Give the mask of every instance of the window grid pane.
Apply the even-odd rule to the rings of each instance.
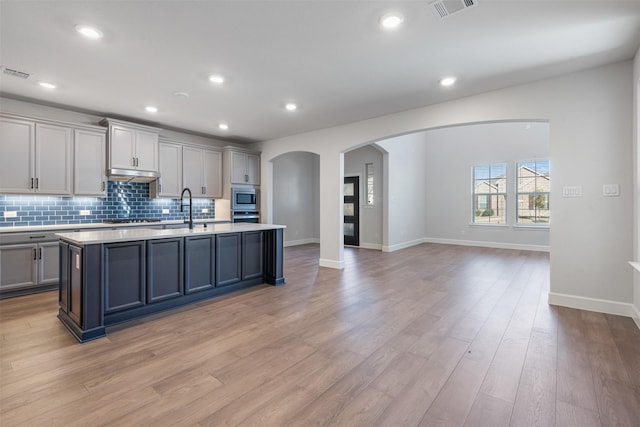
[[[550,174],[549,161],[536,161],[534,162],[521,162],[517,164],[517,180],[518,184],[517,189],[517,223],[531,225],[544,225],[549,224],[550,220],[549,193],[550,195]]]
[[[365,168],[367,188],[367,194],[366,205],[374,205],[374,178],[373,163],[366,163]]]
[[[506,171],[506,163],[498,163],[487,165],[477,165],[473,167],[473,223],[478,224],[506,224],[506,192],[507,188]]]

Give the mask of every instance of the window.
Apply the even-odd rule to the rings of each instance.
[[[550,176],[549,161],[534,161],[530,162],[522,162],[517,164],[517,224],[522,225],[545,225],[549,224],[550,218],[549,197],[550,191]]]
[[[506,162],[486,165],[475,165],[473,168],[473,224],[506,224],[506,197],[507,185]]]
[[[366,205],[374,205],[374,174],[373,163],[365,163],[366,183]]]

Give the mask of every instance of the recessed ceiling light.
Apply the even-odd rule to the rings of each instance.
[[[404,20],[404,16],[401,14],[396,12],[392,12],[384,15],[380,18],[380,24],[384,29],[388,30],[392,30],[396,29],[401,25]]]
[[[443,86],[449,86],[453,85],[456,81],[456,78],[454,77],[447,77],[440,80],[440,84]]]
[[[38,83],[41,87],[52,90],[57,88],[58,87],[54,84],[48,82],[44,82],[42,81]]]
[[[209,76],[209,81],[216,84],[222,84],[226,81],[225,80],[224,76],[216,74]]]
[[[146,106],[145,109],[147,112],[152,113],[157,113],[158,111],[157,107],[153,106]]]
[[[177,91],[173,93],[173,96],[177,97],[186,98],[190,96],[190,94],[186,92],[181,91]]]
[[[84,25],[76,25],[75,29],[76,29],[77,32],[90,39],[97,40],[103,38],[103,34],[99,29],[92,27]]]
[[[218,126],[219,129],[222,130],[228,130],[229,128],[228,124],[224,123],[220,123]]]
[[[285,109],[288,111],[296,111],[298,107],[297,104],[293,103],[289,103],[285,104]]]

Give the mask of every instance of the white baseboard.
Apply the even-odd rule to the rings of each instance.
[[[531,251],[548,252],[550,251],[550,247],[546,245],[534,245],[510,243],[495,242],[475,241],[449,239],[433,238],[426,237],[423,242],[429,243],[446,244],[466,246],[483,247],[503,249],[507,249]]]
[[[298,240],[286,241],[283,244],[284,247],[294,246],[303,245],[305,244],[320,243],[320,240],[317,238],[310,238],[306,239],[302,239]]]
[[[324,267],[336,269],[344,269],[345,264],[344,263],[344,259],[343,261],[339,261],[324,259],[319,259],[319,265],[320,267]]]
[[[640,318],[640,313],[632,304],[615,301],[591,298],[572,295],[549,292],[548,297],[549,304],[554,305],[584,310],[629,317],[633,318],[640,328],[637,318]]]
[[[359,247],[364,249],[381,250],[382,250],[382,244],[370,243],[361,243]]]
[[[640,309],[634,305],[632,305],[633,314],[632,317],[638,328],[640,329]]]
[[[382,251],[385,252],[391,252],[410,247],[424,243],[426,241],[423,239],[417,239],[415,240],[401,243],[392,245],[382,245]]]

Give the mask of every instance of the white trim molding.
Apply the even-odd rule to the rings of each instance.
[[[485,247],[490,248],[519,250],[545,252],[550,252],[550,247],[547,245],[535,245],[511,243],[496,242],[474,241],[451,239],[432,238],[426,237],[423,242],[430,243],[445,244],[466,246]]]
[[[360,248],[365,249],[378,250],[382,250],[382,244],[376,243],[363,243],[361,242],[359,246]]]
[[[319,259],[319,265],[320,267],[324,267],[336,269],[344,269],[345,265],[344,260],[340,261],[331,260],[325,259]]]
[[[548,297],[548,303],[552,305],[567,307],[590,311],[615,315],[619,315],[633,318],[637,326],[640,328],[640,312],[630,303],[626,303],[615,301],[584,297],[572,295],[549,292]]]
[[[283,245],[285,247],[302,245],[309,244],[319,244],[320,242],[319,238],[307,238],[309,239],[304,239],[288,241],[285,241]]]
[[[385,252],[391,252],[403,249],[424,243],[425,243],[425,239],[415,239],[417,240],[409,241],[392,245],[382,245],[382,251]]]

